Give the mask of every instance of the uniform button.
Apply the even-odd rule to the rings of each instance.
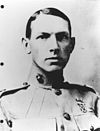
[[[29,84],[26,82],[24,82],[23,85],[27,86]]]
[[[7,122],[8,125],[11,129],[12,125],[12,121],[10,120],[8,121]]]
[[[60,89],[57,90],[57,89],[54,91],[56,95],[61,95],[62,93]]]
[[[36,77],[37,81],[41,84],[45,83],[44,82],[44,79],[42,75],[40,74],[39,73]]]
[[[71,118],[69,114],[65,112],[66,113],[63,113],[64,118],[67,120],[71,120]]]
[[[61,131],[65,131],[64,125],[61,125]]]
[[[92,125],[90,128],[90,131],[94,131],[94,127]]]
[[[1,120],[0,119],[0,123],[3,123],[5,121]]]

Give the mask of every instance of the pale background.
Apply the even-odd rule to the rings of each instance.
[[[0,4],[4,4],[5,8],[4,9],[0,9],[0,62],[4,61],[4,66],[0,66],[0,89],[7,88],[16,88],[21,86],[24,81],[26,81],[30,66],[31,62],[30,55],[26,55],[22,45],[21,42],[21,37],[23,37],[24,36],[25,28],[28,18],[37,10],[41,8],[48,7],[52,7],[52,6],[60,9],[68,15],[71,21],[72,25],[72,29],[73,34],[76,38],[76,44],[75,49],[72,55],[68,65],[64,72],[65,78],[70,82],[82,84],[87,84],[93,86],[96,90],[100,92],[100,86],[99,88],[100,82],[100,42],[99,44],[100,38],[100,1],[98,0],[0,0]]]

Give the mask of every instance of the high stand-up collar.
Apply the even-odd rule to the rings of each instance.
[[[50,88],[54,87],[52,88],[58,87],[55,85],[60,85],[58,84],[63,83],[64,80],[63,75],[63,70],[50,72],[47,72],[41,69],[34,64],[32,64],[28,78],[28,82],[32,84],[37,86],[38,87]]]

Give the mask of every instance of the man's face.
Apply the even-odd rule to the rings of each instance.
[[[31,27],[32,31],[30,40],[29,41],[29,42],[31,49],[33,63],[34,61],[38,66],[46,71],[51,72],[51,71],[60,70],[64,68],[68,61],[70,55],[70,51],[69,50],[71,42],[70,41],[70,35],[68,27],[68,22],[61,18],[56,16],[41,14],[36,20],[31,23]]]

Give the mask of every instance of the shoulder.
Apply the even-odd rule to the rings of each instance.
[[[85,85],[74,84],[66,82],[62,85],[65,85],[63,86],[65,90],[68,89],[71,95],[72,94],[74,96],[81,97],[85,99],[91,99],[92,100],[93,98],[94,102],[97,98],[98,100],[99,94],[98,93],[93,87]]]
[[[26,85],[22,85],[22,87],[14,89],[8,90],[5,89],[0,92],[0,116],[1,118],[1,113],[5,119],[5,116],[8,118],[12,117],[10,118],[16,118],[16,116],[20,114],[20,108],[22,108],[23,110],[22,106],[23,108],[23,104],[21,103],[25,103],[24,101],[26,100],[23,98],[27,97],[25,96],[25,92],[28,92],[26,91],[30,85],[28,84]],[[22,110],[21,111],[22,113]]]
[[[79,91],[80,92],[91,92],[95,94],[97,93],[95,89],[92,87],[85,85],[75,84],[67,82],[63,82],[65,83],[63,85],[64,89],[75,90]]]
[[[95,111],[95,114],[98,114],[96,113],[98,109],[97,108],[99,107],[95,107],[99,104],[97,104],[98,102],[98,100],[100,100],[99,94],[96,90],[89,86],[85,85],[71,84],[67,82],[65,82],[64,85],[65,90],[68,89],[69,89],[70,96],[72,96],[75,100],[78,105],[81,104],[85,104],[88,108],[89,106],[89,110],[91,106]]]
[[[5,89],[1,90],[0,93],[0,99],[4,97],[4,96],[8,96],[14,94],[15,94],[23,90],[26,90],[30,85],[27,83],[23,83],[23,86],[19,88],[11,89],[7,89],[9,90]]]

